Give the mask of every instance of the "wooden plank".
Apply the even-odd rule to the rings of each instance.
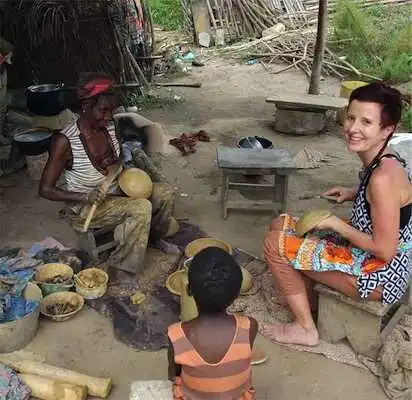
[[[299,108],[302,107],[307,107],[313,109],[325,110],[332,109],[340,109],[346,106],[348,101],[347,99],[339,97],[326,96],[320,95],[298,94],[283,94],[279,95],[276,95],[266,99],[266,102],[270,103],[274,103],[278,106],[286,106]]]
[[[274,169],[278,168],[287,169],[294,169],[294,164],[289,152],[283,149],[265,149],[261,150],[257,149],[246,149],[222,147],[217,147],[217,160],[219,168],[242,169]]]
[[[196,34],[197,44],[203,45],[205,47],[209,47],[210,41],[210,20],[208,8],[206,2],[202,0],[195,0],[191,2],[191,8],[193,19],[194,26]],[[206,35],[209,39],[207,46],[202,41],[202,35]]]
[[[286,212],[287,205],[288,191],[289,181],[289,177],[286,175],[276,175],[275,177],[274,194],[274,198],[275,202],[278,202],[282,204],[281,212]]]
[[[267,189],[272,189],[274,185],[272,184],[262,184],[252,183],[234,182],[230,182],[229,185],[230,188],[239,188],[252,189],[252,190],[256,189],[260,190]]]
[[[225,168],[221,167],[227,174],[232,175],[257,175],[261,176],[276,175],[288,175],[294,172],[295,167],[291,168],[289,167],[285,169],[283,168]]]
[[[227,209],[238,209],[261,210],[271,210],[276,211],[282,208],[282,203],[275,203],[270,200],[227,200]]]

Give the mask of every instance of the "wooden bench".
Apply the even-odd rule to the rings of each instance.
[[[288,184],[289,174],[295,170],[293,161],[290,155],[286,150],[280,149],[243,149],[237,148],[217,147],[217,163],[222,172],[222,187],[221,191],[222,213],[224,219],[227,218],[228,209],[266,210],[284,212],[287,206]],[[256,189],[261,190],[266,189],[270,189],[272,200],[229,200],[229,193],[232,188]],[[229,177],[233,175],[260,176],[270,175],[274,177],[274,184],[269,184],[253,183],[231,182]]]
[[[380,302],[363,300],[354,300],[322,284],[316,284],[315,289],[319,295],[318,316],[317,325],[321,339],[327,342],[334,343],[346,338],[355,352],[376,360],[378,356],[380,349],[385,340],[402,317],[408,310],[409,292],[401,302],[391,305],[384,305]]]
[[[114,239],[114,232],[115,226],[108,226],[103,228],[90,229],[86,232],[82,232],[81,228],[75,228],[76,234],[77,234],[79,247],[87,252],[92,261],[97,262],[101,262],[101,254],[116,247],[118,243]]]
[[[266,103],[274,103],[276,107],[275,126],[276,130],[283,133],[308,135],[312,134],[316,134],[324,130],[326,121],[326,111],[331,110],[341,110],[346,106],[348,100],[344,98],[320,95],[298,94],[282,94],[267,98]]]

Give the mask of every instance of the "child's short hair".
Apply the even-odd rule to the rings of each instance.
[[[190,265],[188,276],[190,293],[194,298],[198,307],[199,313],[210,314],[220,313],[226,310],[239,295],[242,282],[242,273],[240,267],[232,256],[222,249],[215,247],[208,247],[197,254],[193,259]]]

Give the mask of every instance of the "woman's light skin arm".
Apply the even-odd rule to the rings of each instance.
[[[399,242],[399,227],[401,202],[400,195],[400,189],[391,175],[383,169],[379,168],[374,173],[370,179],[367,191],[372,223],[372,235],[362,233],[339,218],[334,215],[318,224],[317,229],[331,229],[338,233],[354,245],[372,254],[376,257],[386,262],[390,261],[395,257]]]

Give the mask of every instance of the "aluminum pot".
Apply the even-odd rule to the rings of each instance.
[[[254,148],[253,143],[251,140],[255,141],[259,142],[263,149],[271,149],[273,148],[273,144],[270,140],[263,137],[257,136],[251,136],[247,137],[244,137],[240,139],[237,143],[237,147],[240,148],[246,148],[244,149]]]
[[[66,108],[65,93],[62,84],[44,84],[40,85],[34,85],[27,88],[27,109],[32,113],[36,115],[49,117],[58,115],[61,112]]]

